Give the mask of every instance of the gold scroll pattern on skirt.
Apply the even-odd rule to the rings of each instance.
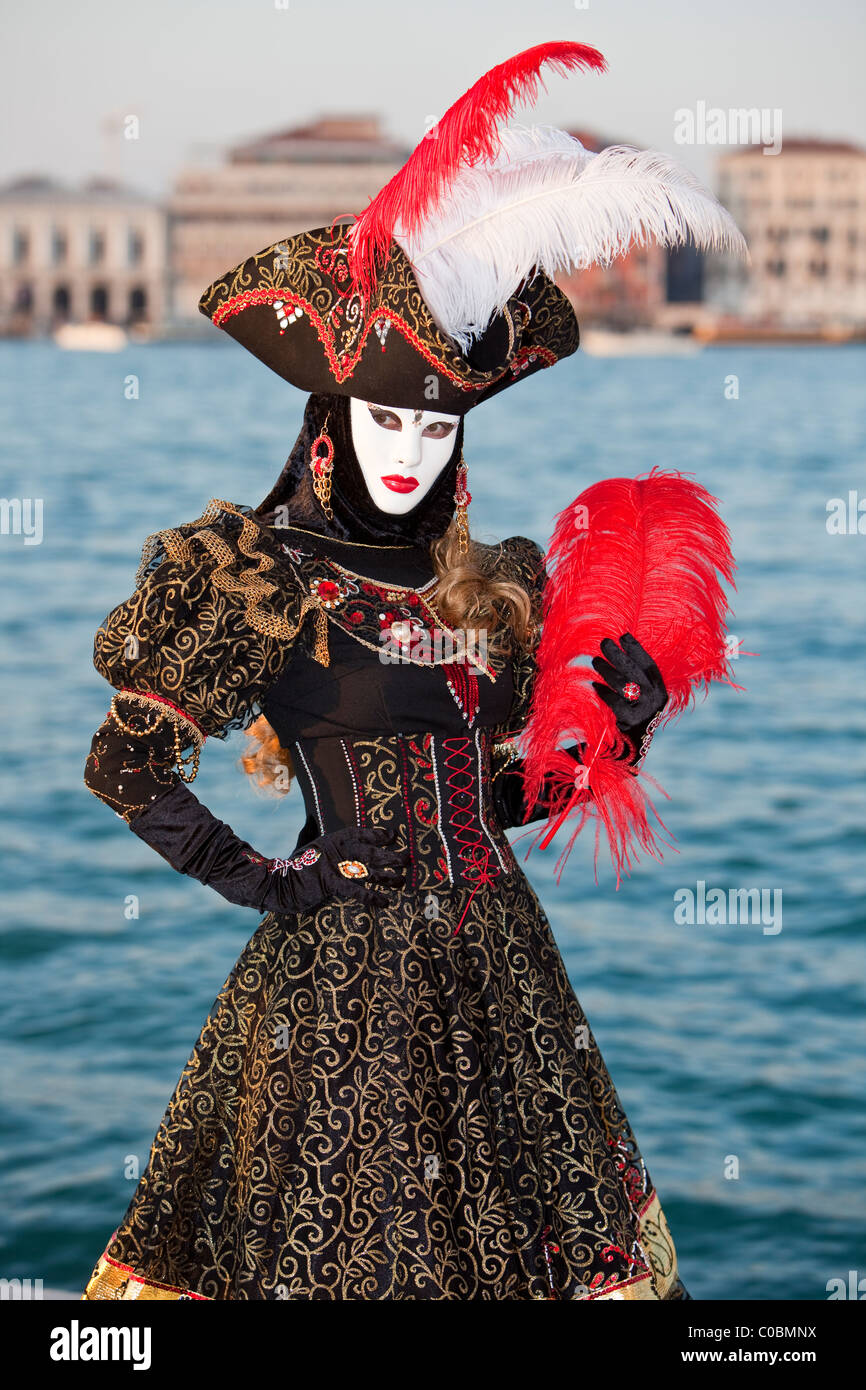
[[[263,919],[216,1000],[164,1116],[137,1190],[84,1295],[86,1299],[196,1296],[214,1300],[543,1299],[663,1299],[688,1297],[678,1279],[675,1249],[648,1172],[535,893],[518,871],[474,892],[464,885],[430,893],[401,892],[373,913],[361,902],[332,902],[312,913]]]

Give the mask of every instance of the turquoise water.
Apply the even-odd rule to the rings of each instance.
[[[594,884],[591,843],[578,844],[558,886],[552,849],[527,863],[668,1215],[686,1283],[696,1299],[825,1299],[828,1279],[866,1273],[863,1088],[864,996],[866,534],[827,534],[827,500],[866,490],[863,349],[733,349],[676,359],[570,359],[470,414],[466,434],[474,529],[484,540],[519,532],[547,542],[555,513],[593,480],[658,465],[690,470],[721,499],[740,568],[731,629],[754,656],[736,663],[744,693],[722,688],[655,739],[647,767],[671,795],[662,812],[679,851],[639,867],[618,892],[603,858]],[[266,493],[298,431],[304,399],[232,344],[135,347],[118,355],[64,354],[49,344],[0,345],[0,413],[4,496],[44,499],[42,543],[0,535],[3,738],[0,815],[4,843],[1,952],[5,979],[0,1275],[42,1278],[46,1286],[79,1292],[128,1202],[166,1104],[214,998],[259,918],[174,872],[83,788],[84,761],[111,694],[90,663],[93,633],[108,610],[131,592],[141,544],[149,531],[196,517],[211,496],[256,505]],[[256,794],[236,766],[243,737],[206,745],[196,793],[265,855],[284,854],[302,821],[299,794],[276,804]],[[782,892],[782,930],[674,922],[674,893],[698,885]],[[123,915],[128,894],[140,901],[137,921]],[[739,399],[725,399],[728,376],[739,378]],[[125,398],[127,377],[138,377],[138,399]]]

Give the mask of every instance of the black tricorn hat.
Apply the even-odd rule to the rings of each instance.
[[[336,393],[400,407],[464,414],[476,404],[577,350],[579,336],[575,310],[551,278],[560,271],[608,263],[635,244],[679,245],[690,236],[698,247],[746,252],[745,241],[729,215],[689,172],[658,152],[617,145],[594,154],[567,132],[551,127],[504,127],[500,125],[518,100],[534,97],[545,65],[565,74],[576,69],[604,70],[605,60],[595,48],[565,40],[536,45],[492,68],[455,102],[360,216],[297,234],[254,255],[210,286],[199,301],[201,311],[289,382],[311,393]]]
[[[423,296],[408,257],[394,239],[372,297],[364,299],[350,273],[348,232],[351,221],[296,234],[257,253],[213,283],[201,296],[199,309],[285,380],[307,392],[331,392],[401,407],[461,414],[516,382],[576,351],[579,340],[578,324],[570,301],[542,271],[522,286],[465,353],[437,324]]]

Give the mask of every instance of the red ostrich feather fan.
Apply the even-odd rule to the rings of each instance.
[[[544,591],[543,626],[530,717],[520,738],[527,805],[533,805],[542,794],[545,777],[551,790],[549,819],[532,843],[545,847],[573,811],[578,820],[556,866],[559,876],[576,837],[590,816],[596,818],[596,864],[602,826],[607,835],[618,881],[636,858],[638,846],[660,859],[661,852],[649,814],[666,830],[629,762],[617,756],[624,748],[612,712],[597,696],[590,683],[601,679],[591,666],[574,663],[598,655],[601,639],[632,633],[655,660],[670,696],[660,723],[670,722],[715,680],[733,685],[728,659],[725,628],[728,605],[721,578],[735,589],[729,533],[716,509],[716,498],[680,473],[655,470],[641,477],[604,480],[588,488],[560,514],[546,559],[548,578]],[[559,745],[573,741],[587,744],[576,783],[574,760]]]
[[[563,76],[577,68],[606,71],[606,61],[600,52],[591,46],[569,41],[555,41],[532,46],[491,69],[448,109],[436,125],[435,138],[422,139],[408,160],[361,213],[352,227],[350,261],[353,278],[365,299],[369,299],[375,289],[379,269],[389,254],[393,230],[399,224],[405,234],[415,232],[461,168],[494,158],[498,150],[497,128],[521,101],[533,101],[542,82],[540,74],[546,64]]]

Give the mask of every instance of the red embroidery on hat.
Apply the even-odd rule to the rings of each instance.
[[[340,385],[355,371],[373,326],[385,319],[393,323],[409,343],[429,362],[455,385],[469,392],[487,389],[510,371],[515,375],[529,364],[531,353],[523,349],[492,381],[480,383],[465,380],[436,355],[401,316],[392,308],[378,307],[363,329],[354,353],[345,352],[339,359],[335,350],[334,336],[312,304],[297,294],[269,287],[262,287],[245,291],[225,301],[213,314],[212,321],[218,328],[229,318],[249,308],[273,303],[277,300],[302,307],[315,328],[334,378]],[[549,367],[557,361],[556,355],[548,349],[538,346],[531,351]]]

